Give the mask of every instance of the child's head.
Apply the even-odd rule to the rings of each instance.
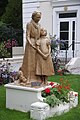
[[[46,36],[47,34],[47,30],[43,28],[41,28],[40,32],[40,36]]]

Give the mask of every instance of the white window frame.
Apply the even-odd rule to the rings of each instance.
[[[59,13],[65,13],[66,11],[66,13],[70,12],[68,13],[77,12],[77,16],[76,19],[77,23],[76,36],[76,42],[80,42],[80,6],[78,5],[74,6],[76,5],[72,6],[67,6],[67,11],[64,10],[64,7],[66,6],[61,7],[63,6],[59,7],[61,6],[53,7],[53,28],[52,32],[54,36],[56,33],[57,37],[59,37],[58,30],[58,23],[59,17]],[[75,53],[76,52],[75,58],[76,56],[80,56],[80,48],[79,50],[80,46],[80,45],[77,45],[76,49]]]

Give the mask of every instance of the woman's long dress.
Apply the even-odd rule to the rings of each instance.
[[[33,48],[28,41],[28,39],[29,39],[31,43],[35,48],[36,46],[36,40],[39,39],[40,35],[40,25],[37,25],[32,19],[31,22],[27,24],[26,35],[27,42],[25,47],[25,51],[23,61],[21,68],[22,71],[24,76],[27,80],[27,82],[31,83],[31,82],[40,80],[40,76],[37,76],[36,73],[36,49]]]

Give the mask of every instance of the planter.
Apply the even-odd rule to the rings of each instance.
[[[75,107],[78,105],[78,93],[73,91],[71,91],[70,94],[71,94],[69,100],[70,98],[70,108]]]
[[[59,104],[59,106],[50,107],[49,117],[61,115],[62,114],[69,111],[70,107],[69,103],[61,103],[63,104]]]
[[[78,93],[73,91],[69,92],[71,93],[70,100],[70,102],[69,103],[65,103],[59,104],[59,106],[50,107],[49,116],[50,117],[60,115],[66,112],[67,112],[72,108],[77,106],[78,104]]]
[[[69,111],[70,109],[77,106],[78,104],[78,93],[73,91],[69,92],[71,93],[70,96],[69,100],[70,98],[70,102],[68,103],[65,102],[58,105],[53,106],[55,107],[50,107],[47,103],[41,102],[36,102],[32,104],[31,103],[30,117],[36,120],[42,120],[50,117],[57,116],[58,116]]]
[[[42,120],[50,117],[57,116],[58,116],[69,111],[72,107],[74,107],[78,104],[76,103],[75,105],[75,102],[77,98],[76,97],[73,104],[73,102],[67,103],[62,103],[53,107],[50,107],[47,103],[41,102],[36,102],[31,104],[30,114],[30,118],[37,120]]]

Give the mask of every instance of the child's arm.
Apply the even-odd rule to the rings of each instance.
[[[49,46],[49,56],[51,53],[51,46],[49,44],[48,48]]]
[[[49,56],[51,53],[51,43],[49,38],[47,38],[48,42],[47,40],[47,46],[49,51],[48,54]]]
[[[47,44],[48,49],[48,53],[44,56],[48,57],[51,53],[51,48],[50,44]]]
[[[48,55],[49,54],[44,55],[46,54],[43,54],[41,50],[40,51],[38,44],[37,47],[36,46],[38,53],[44,58],[42,59],[47,59]]]

